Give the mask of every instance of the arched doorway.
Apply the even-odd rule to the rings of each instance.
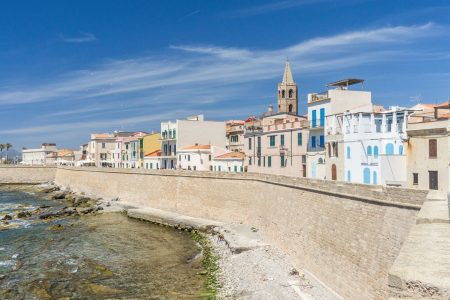
[[[337,173],[336,166],[334,163],[331,168],[332,178],[332,180],[337,180]]]

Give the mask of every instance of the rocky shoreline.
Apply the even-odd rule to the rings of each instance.
[[[201,248],[204,262],[205,275],[209,283],[207,287],[213,298],[226,299],[339,299],[336,295],[331,292],[311,275],[304,271],[295,269],[288,261],[287,257],[270,245],[259,242],[253,245],[252,238],[248,239],[248,232],[254,233],[258,230],[253,227],[243,230],[243,224],[229,224],[198,232],[193,227],[167,224],[162,217],[160,222],[156,221],[152,222],[171,226],[181,230],[194,231],[193,236]],[[25,219],[32,218],[43,221],[72,216],[93,215],[105,212],[127,211],[129,207],[118,198],[106,200],[101,198],[94,198],[74,192],[69,189],[57,186],[52,181],[44,184],[29,186],[13,186],[10,190],[20,190],[33,193],[41,193],[49,199],[65,201],[65,206],[57,209],[44,205],[32,210],[27,209],[26,205],[17,209],[14,214],[0,215],[0,231],[11,228],[10,220],[15,219]],[[49,230],[63,230],[60,224],[49,226]],[[243,242],[251,247],[242,247],[242,238],[247,241]]]

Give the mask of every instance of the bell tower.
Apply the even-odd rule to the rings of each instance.
[[[287,60],[285,67],[282,82],[278,84],[278,113],[288,113],[298,115],[298,89],[297,85],[294,81],[292,73],[289,62]]]

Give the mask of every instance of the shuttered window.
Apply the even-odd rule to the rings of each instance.
[[[436,158],[437,156],[437,140],[435,139],[430,139],[429,142],[429,157],[432,158]]]

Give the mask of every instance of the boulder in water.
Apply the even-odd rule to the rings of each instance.
[[[6,215],[1,219],[4,220],[12,220],[12,216],[7,214],[8,215]]]
[[[32,216],[31,212],[27,211],[22,211],[18,213],[17,216],[19,218],[28,218]]]

